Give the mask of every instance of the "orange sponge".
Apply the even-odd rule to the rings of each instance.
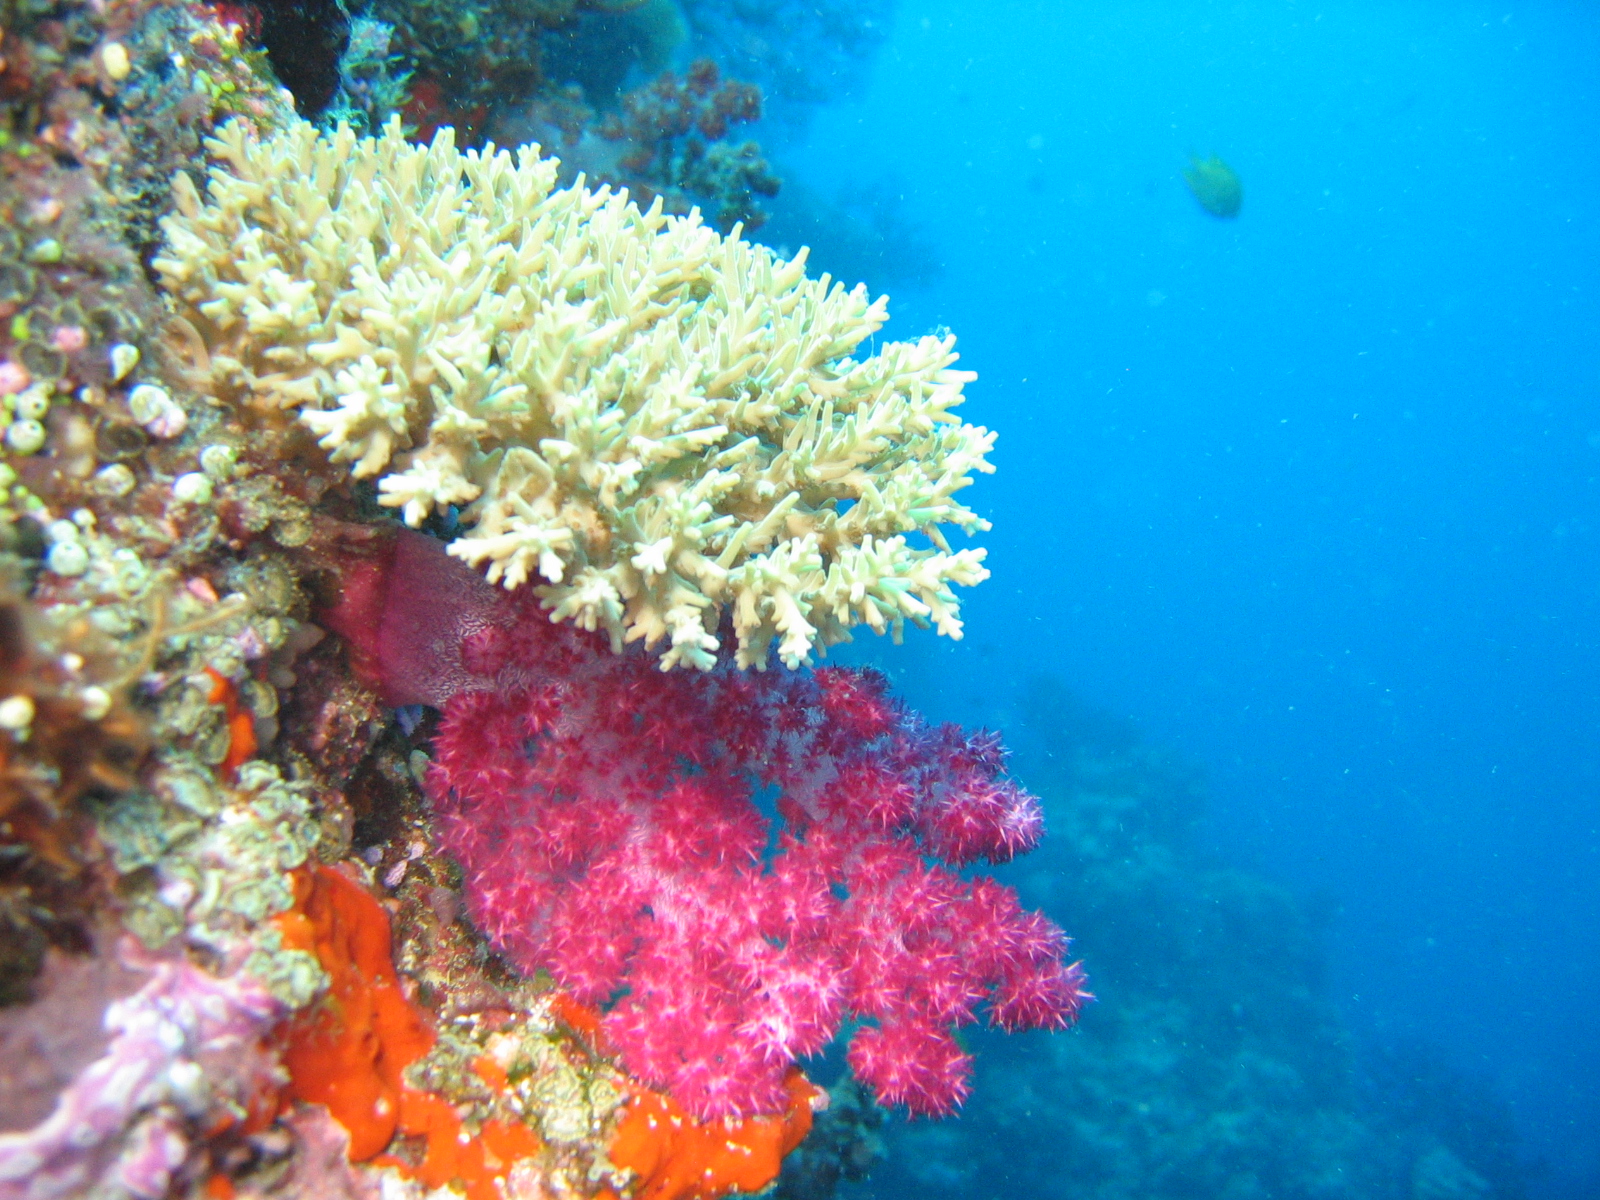
[[[324,1104],[350,1135],[349,1157],[354,1161],[368,1160],[386,1148],[399,1125],[403,1069],[433,1047],[434,1035],[420,1013],[402,994],[392,963],[389,918],[380,904],[359,885],[331,868],[295,873],[296,908],[277,918],[286,945],[314,952],[330,979],[329,992],[323,1002],[293,1023],[283,1057],[291,1075],[290,1093],[296,1100]]]
[[[227,753],[221,766],[225,777],[232,778],[239,766],[255,756],[259,748],[252,713],[241,705],[236,686],[213,668],[207,665],[204,669],[213,681],[207,699],[207,703],[223,705],[229,733],[229,743]]]
[[[475,1137],[467,1134],[456,1108],[443,1097],[405,1085],[401,1072],[431,1049],[436,1039],[423,1014],[404,997],[392,964],[389,918],[380,904],[363,888],[336,870],[323,867],[295,873],[296,907],[277,919],[286,945],[314,952],[330,977],[329,992],[323,1003],[290,1025],[283,1057],[291,1077],[289,1093],[295,1100],[324,1104],[350,1135],[349,1156],[353,1162],[373,1159],[388,1147],[397,1132],[426,1139],[426,1151],[419,1166],[388,1156],[377,1161],[411,1174],[431,1189],[453,1181],[464,1185],[470,1200],[500,1200],[497,1180],[505,1178],[516,1161],[533,1156],[542,1149],[538,1135],[521,1123],[490,1120]],[[505,1076],[490,1059],[480,1059],[476,1073],[493,1086],[504,1087]]]
[[[402,1095],[401,1127],[408,1134],[426,1136],[427,1150],[421,1165],[409,1171],[430,1190],[455,1180],[464,1185],[469,1200],[502,1200],[495,1181],[506,1176],[515,1161],[536,1155],[542,1147],[539,1137],[524,1124],[495,1120],[486,1121],[475,1138],[465,1132],[454,1107],[438,1095],[409,1088]],[[407,1165],[386,1157],[380,1163],[403,1168]]]
[[[777,1177],[783,1158],[803,1140],[812,1126],[813,1101],[823,1093],[792,1068],[785,1081],[788,1099],[785,1113],[698,1122],[668,1097],[640,1089],[630,1099],[608,1153],[612,1163],[635,1172],[634,1200],[715,1200],[732,1192],[756,1193]]]
[[[445,1097],[406,1086],[402,1071],[432,1048],[436,1038],[423,1013],[405,998],[392,963],[389,916],[364,888],[332,867],[294,873],[296,907],[275,919],[286,946],[314,952],[330,978],[326,999],[289,1025],[284,1052],[293,1100],[324,1104],[350,1135],[349,1158],[402,1169],[431,1189],[453,1181],[463,1185],[470,1200],[500,1200],[499,1185],[516,1162],[537,1155],[543,1147],[535,1131],[520,1123],[490,1119],[474,1136],[467,1133],[455,1107]],[[792,1068],[785,1082],[788,1100],[784,1113],[699,1122],[666,1096],[640,1088],[631,1095],[608,1152],[612,1163],[635,1173],[633,1200],[715,1200],[733,1192],[756,1193],[777,1177],[783,1158],[810,1132],[814,1102],[822,1092]],[[560,996],[556,1010],[575,1032],[597,1040],[597,1022],[592,1013]],[[383,1154],[397,1133],[425,1139],[426,1149],[419,1165]],[[474,1071],[496,1091],[506,1087],[505,1073],[489,1058],[476,1061]]]

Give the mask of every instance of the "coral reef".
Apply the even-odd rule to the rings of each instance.
[[[293,95],[298,112],[314,116],[325,109],[341,88],[341,67],[351,42],[351,22],[344,4],[336,0],[251,0],[247,7],[241,6],[242,25],[261,43],[274,74]]]
[[[324,109],[324,121],[334,125],[345,123],[361,134],[376,131],[393,114],[402,110],[407,102],[411,73],[393,47],[394,28],[387,23],[368,16],[358,15],[350,18],[348,42],[339,61],[337,89]]]
[[[536,1169],[544,1143],[518,1112],[478,1118],[465,1135],[461,1116],[448,1098],[425,1087],[428,1076],[461,1064],[471,1043],[461,1037],[442,1045],[425,1013],[405,997],[393,965],[388,914],[362,886],[331,868],[297,874],[295,906],[275,919],[286,943],[314,954],[330,978],[325,1000],[296,1017],[282,1051],[292,1097],[300,1102],[322,1105],[349,1135],[344,1154],[353,1162],[373,1160],[400,1136],[421,1139],[415,1162],[396,1156],[383,1160],[431,1189],[458,1181],[470,1200],[499,1200],[499,1184],[526,1163]],[[468,1058],[467,1067],[481,1082],[478,1099],[492,1107],[510,1083],[504,1067],[489,1055]]]
[[[284,1010],[278,999],[247,973],[219,979],[181,959],[166,961],[149,960],[150,981],[137,992],[108,1006],[103,1023],[111,1038],[104,1054],[79,1073],[59,1096],[49,1117],[24,1133],[0,1133],[0,1194],[35,1199],[81,1195],[94,1186],[114,1185],[125,1195],[162,1197],[187,1162],[192,1140],[256,1118],[275,1081],[276,1061],[262,1044]],[[138,950],[129,950],[132,962],[142,962]]]
[[[857,94],[863,85],[871,59],[887,37],[894,6],[890,0],[768,0],[762,3],[726,3],[721,0],[683,0],[684,13],[691,31],[690,45],[695,55],[710,58],[731,74],[759,85],[772,101],[775,115],[787,125],[799,125],[818,102]]]
[[[736,146],[723,141],[731,126],[761,118],[761,91],[751,85],[722,79],[715,62],[702,58],[691,64],[682,80],[668,72],[649,85],[623,95],[619,112],[609,115],[600,125],[600,137],[627,146],[619,161],[623,181],[639,204],[647,206],[657,194],[664,196],[669,211],[688,212],[690,195],[714,198],[713,220],[724,232],[741,223],[747,232],[760,228],[767,216],[754,198],[776,196],[779,186],[753,141]]]
[[[31,137],[0,134],[0,213],[0,395],[4,395],[7,448],[13,452],[37,454],[55,401],[64,399],[62,381],[101,390],[119,382],[109,352],[116,346],[139,347],[159,320],[159,309],[133,248],[149,230],[150,176],[159,172],[163,206],[170,174],[198,148],[198,136],[220,109],[268,116],[273,101],[236,55],[222,28],[158,10],[144,22],[129,22],[138,9],[120,9],[98,28],[85,8],[67,8],[65,16],[8,22],[0,39],[0,91],[11,110],[27,114]],[[146,70],[149,60],[181,37],[186,42],[183,62],[156,81]],[[207,88],[226,101],[213,105]]]
[[[668,70],[649,83],[621,94],[613,107],[597,112],[572,89],[542,95],[524,105],[500,109],[488,126],[495,139],[510,144],[539,143],[560,155],[559,183],[568,187],[581,177],[591,185],[625,189],[644,208],[660,197],[666,212],[685,216],[699,206],[722,233],[752,232],[764,225],[769,215],[765,206],[782,187],[755,140],[733,141],[734,126],[759,120],[763,101],[758,87],[725,78],[710,59],[692,62],[682,77]]]
[[[635,1193],[639,1200],[709,1200],[731,1191],[759,1193],[775,1179],[785,1156],[803,1141],[812,1127],[812,1110],[820,1093],[793,1067],[785,1077],[785,1098],[783,1112],[701,1123],[686,1114],[672,1099],[646,1092],[632,1096],[608,1152],[614,1163],[631,1171],[639,1182]]]
[[[456,115],[527,99],[547,85],[546,40],[556,31],[570,29],[588,13],[624,16],[641,6],[640,0],[533,0],[511,4],[498,0],[469,0],[465,3],[446,3],[436,0],[406,3],[399,0],[375,0],[365,15],[394,29],[393,48],[406,69],[439,89],[439,103]]]
[[[847,1077],[829,1091],[829,1105],[815,1116],[812,1133],[786,1160],[774,1192],[782,1200],[831,1200],[842,1184],[861,1183],[887,1153],[880,1133],[890,1115],[873,1101],[855,1080]]]
[[[985,463],[992,436],[951,416],[966,379],[942,337],[850,358],[883,321],[883,306],[744,242],[601,191],[554,189],[554,162],[407,145],[393,121],[379,140],[316,133],[294,110],[324,110],[369,129],[431,83],[440,109],[480,102],[417,75],[423,23],[470,58],[566,30],[631,30],[663,52],[681,35],[671,3],[549,3],[508,34],[506,11],[281,4],[17,3],[0,18],[0,1063],[0,1197],[699,1200],[767,1189],[828,1100],[791,1065],[854,1014],[856,1070],[885,1099],[943,1111],[964,1095],[967,1058],[952,1033],[984,1004],[1002,1026],[1063,1024],[1080,1000],[1059,932],[992,882],[958,876],[954,865],[1022,852],[1039,836],[1030,799],[1002,777],[993,741],[925,727],[862,676],[797,668],[856,624],[960,628],[952,586],[982,579],[981,550],[950,551],[940,526],[985,527],[952,497]],[[629,1002],[573,973],[606,957],[593,928],[584,954],[529,955],[551,913],[485,904],[481,857],[461,823],[482,794],[459,759],[486,682],[546,714],[518,796],[493,794],[509,824],[557,778],[601,787],[596,755],[631,773],[624,815],[651,850],[659,922],[615,923],[617,975],[642,990]],[[755,94],[703,67],[618,109],[618,151],[654,139],[640,179],[676,174],[674,205],[702,190],[749,204],[768,184],[757,151],[722,139],[755,112]],[[740,897],[763,900],[742,946],[750,977],[683,976],[745,1040],[723,1104],[688,1086],[684,1025],[645,1000],[672,1001],[668,980],[626,938],[666,952],[668,882],[687,914],[737,927]],[[567,840],[597,870],[632,866],[614,828]],[[701,723],[680,760],[658,740],[675,705]],[[698,879],[690,861],[724,825],[745,837]],[[783,844],[761,842],[767,786],[782,789]],[[864,1165],[863,1116],[828,1142]],[[570,875],[555,891],[592,906],[599,880]],[[780,913],[810,903],[810,924],[783,940]],[[528,86],[550,93],[536,53]],[[640,71],[665,67],[635,42]]]
[[[110,1037],[101,1019],[109,1004],[135,993],[146,980],[146,974],[121,962],[116,954],[92,954],[77,946],[75,953],[49,949],[42,971],[28,980],[33,994],[29,1003],[10,998],[0,1009],[0,1061],[7,1065],[0,1073],[0,1132],[28,1131],[49,1117],[57,1098],[81,1071],[102,1055]]]
[[[402,1118],[402,1072],[433,1047],[432,1031],[402,993],[393,966],[387,914],[359,885],[332,871],[324,869],[295,876],[294,906],[274,918],[286,944],[314,955],[328,976],[327,1001],[297,1018],[283,1054],[295,1098],[324,1105],[350,1135],[349,1157],[359,1161],[370,1159],[388,1147]]]
[[[458,505],[463,529],[450,551],[511,588],[542,575],[536,594],[555,617],[624,641],[668,642],[661,667],[714,665],[721,614],[730,612],[741,665],[765,667],[771,641],[791,668],[861,624],[898,633],[906,619],[959,637],[958,603],[950,586],[983,580],[982,550],[950,550],[941,526],[980,531],[987,523],[954,498],[987,463],[993,435],[952,416],[970,373],[953,370],[953,337],[887,343],[861,361],[849,356],[886,320],[885,302],[804,273],[804,253],[784,263],[766,249],[580,186],[554,190],[555,165],[527,151],[458,154],[445,131],[427,149],[407,146],[394,122],[378,140],[319,135],[307,124],[262,141],[237,124],[208,144],[219,159],[205,200],[180,176],[167,248],[154,264],[203,352],[207,389],[239,414],[288,408],[356,478],[378,477],[380,500],[413,524]]]
[[[0,961],[0,1004],[24,1000],[50,946],[82,950],[92,942],[95,882],[81,847],[87,824],[78,802],[93,794],[113,794],[133,785],[133,773],[148,748],[145,727],[114,688],[115,659],[111,647],[80,621],[58,622],[26,602],[14,581],[0,608],[0,727],[10,735],[0,749]]]
[[[403,115],[409,136],[425,144],[446,124],[462,146],[479,145],[486,131],[503,144],[541,143],[558,150],[568,164],[567,183],[581,170],[591,183],[630,188],[643,206],[660,193],[673,213],[684,214],[700,204],[724,233],[740,223],[752,230],[765,218],[759,198],[770,198],[780,185],[755,141],[727,141],[725,131],[683,136],[641,126],[633,119],[641,105],[661,107],[674,88],[682,92],[669,106],[701,105],[708,99],[679,84],[670,67],[689,32],[675,0],[558,0],[531,4],[518,0],[475,0],[465,6],[383,0],[346,6],[332,1],[244,0],[217,7],[238,47],[259,47],[258,58],[288,89],[299,112],[330,130],[343,122],[359,133],[377,133],[391,116]],[[713,101],[725,109],[737,97],[737,121],[748,123],[760,117],[759,88],[712,82]],[[621,145],[609,144],[624,135],[608,131],[619,118],[633,122]],[[704,58],[688,71],[691,77],[718,70]]]
[[[627,85],[659,74],[670,67],[689,34],[678,0],[605,0],[582,7],[573,17],[543,35],[545,74],[552,85],[577,92],[585,101],[599,109],[610,110]]]
[[[291,641],[298,624],[258,590],[249,570],[212,559],[213,526],[197,499],[220,480],[228,452],[218,447],[202,467],[207,414],[191,418],[159,382],[167,368],[158,298],[138,258],[175,171],[198,149],[198,137],[222,115],[245,115],[268,126],[287,112],[277,91],[261,82],[220,23],[187,10],[130,5],[108,10],[71,5],[52,9],[8,8],[0,42],[0,85],[11,120],[0,149],[0,282],[0,404],[4,405],[5,455],[0,467],[0,681],[4,770],[0,793],[0,878],[5,903],[0,942],[8,1000],[24,998],[49,946],[76,952],[113,945],[95,918],[115,889],[96,823],[142,781],[158,789],[188,761],[221,762],[244,722],[271,724],[271,689],[244,676]],[[209,698],[223,677],[234,700],[233,723]]]

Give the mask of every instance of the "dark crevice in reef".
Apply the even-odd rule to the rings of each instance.
[[[349,19],[337,0],[259,0],[254,6],[260,17],[259,40],[278,79],[293,94],[298,112],[310,120],[326,109],[339,87],[340,61],[349,43]]]

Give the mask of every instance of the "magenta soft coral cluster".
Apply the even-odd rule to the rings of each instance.
[[[428,783],[443,843],[464,868],[473,915],[496,946],[524,970],[546,969],[577,1000],[603,1009],[603,1034],[628,1071],[704,1118],[781,1110],[789,1064],[823,1049],[846,1021],[858,1023],[847,1055],[853,1072],[885,1102],[930,1115],[951,1112],[967,1093],[971,1061],[952,1033],[986,1006],[990,1022],[1005,1029],[1065,1027],[1084,1001],[1080,969],[1066,963],[1063,932],[991,878],[964,878],[952,866],[1008,860],[1036,845],[1043,829],[1037,801],[1004,776],[998,739],[925,724],[889,697],[879,676],[859,670],[662,672],[645,652],[614,655],[597,637],[551,623],[535,601],[515,601],[465,645],[466,667],[496,688],[458,692],[445,706]]]

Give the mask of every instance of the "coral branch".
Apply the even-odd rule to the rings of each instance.
[[[354,478],[377,477],[380,501],[416,528],[432,515],[462,523],[450,552],[509,590],[529,584],[555,619],[664,650],[658,664],[711,669],[731,627],[742,665],[765,665],[770,644],[794,667],[862,625],[899,636],[907,622],[960,637],[958,587],[986,579],[982,548],[950,549],[946,527],[981,533],[989,523],[956,497],[988,463],[995,435],[954,417],[971,373],[955,369],[954,337],[934,335],[862,349],[887,319],[886,299],[805,274],[805,252],[783,261],[767,249],[603,190],[555,187],[559,166],[530,149],[461,154],[445,130],[425,149],[407,145],[395,120],[377,140],[300,125],[261,141],[235,122],[206,144],[216,159],[206,199],[180,175],[164,252],[153,261],[180,316],[198,332],[211,368],[206,385],[239,419],[260,420],[264,409],[296,409],[298,423]],[[748,97],[721,84],[701,122],[729,121],[748,110]]]

